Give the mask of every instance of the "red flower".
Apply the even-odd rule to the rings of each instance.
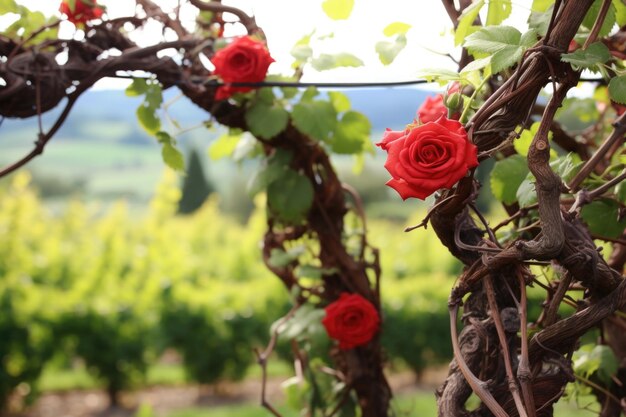
[[[387,151],[388,155],[385,167],[392,177],[386,184],[395,189],[404,200],[411,197],[424,199],[439,189],[452,187],[456,182],[465,176],[468,170],[478,165],[476,146],[468,141],[467,133],[461,123],[441,116],[438,120],[413,127],[405,131],[403,135],[394,140],[383,141],[377,145]]]
[[[387,127],[384,133],[383,132],[383,137],[381,141],[381,142],[375,144],[378,146],[382,149],[387,151],[387,148],[388,144],[405,135],[407,131],[394,131],[388,128]]]
[[[418,120],[423,123],[432,122],[436,120],[442,116],[448,116],[448,110],[444,104],[442,94],[438,94],[435,96],[427,97],[420,107],[417,112]]]
[[[329,336],[339,342],[339,348],[344,350],[367,344],[377,332],[379,327],[380,321],[378,313],[375,307],[371,303],[361,296],[357,294],[344,293],[340,294],[340,298],[326,307],[326,315],[322,322],[326,329]]]
[[[85,24],[89,21],[101,18],[104,11],[102,8],[97,5],[97,0],[75,0],[74,6],[72,7],[69,0],[63,0],[60,5],[59,11],[67,16],[67,20],[75,24]]]
[[[460,85],[458,82],[454,82],[449,84],[446,90],[445,97],[444,94],[439,94],[429,97],[428,96],[417,111],[417,120],[424,123],[435,121],[441,116],[448,117],[448,109],[444,101],[448,97],[456,93],[460,93]],[[452,118],[458,118],[460,115]]]
[[[215,67],[214,74],[219,76],[225,83],[244,82],[248,82],[252,83],[264,81],[269,66],[274,60],[271,56],[263,43],[250,37],[239,37],[227,46],[215,53],[212,60]],[[218,88],[215,98],[218,100],[226,99],[236,92],[246,92],[251,90],[255,87],[241,86],[233,86],[228,85]]]

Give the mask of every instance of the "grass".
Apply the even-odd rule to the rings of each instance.
[[[42,392],[51,391],[55,392],[103,388],[99,380],[91,375],[85,367],[80,366],[73,369],[61,369],[50,367],[45,369],[39,381],[39,388]],[[179,365],[173,365],[157,364],[149,367],[144,384],[140,385],[149,386],[163,385],[170,386],[185,385],[187,382],[183,367]]]
[[[258,405],[252,404],[243,404],[241,405],[224,406],[209,408],[192,408],[177,410],[167,415],[167,417],[270,417],[272,414]],[[415,394],[399,396],[394,402],[393,406],[398,417],[424,417],[437,415],[436,403],[433,394],[429,392],[419,392]],[[583,410],[579,409],[574,405],[566,403],[559,403],[555,408],[555,417],[592,417],[594,414],[587,410]],[[297,417],[301,414],[295,410],[290,409],[285,406],[280,406],[276,408],[285,417]]]
[[[50,366],[44,370],[39,382],[39,388],[42,392],[51,391],[57,392],[62,391],[82,390],[102,388],[102,384],[92,375],[88,371],[84,366],[78,366],[72,369],[61,369],[54,366]],[[188,383],[183,366],[178,364],[156,364],[149,367],[146,376],[145,381],[139,386],[180,386]],[[292,367],[283,361],[274,360],[268,363],[267,373],[269,377],[290,375],[293,371]],[[250,367],[247,372],[246,378],[255,379],[260,379],[261,375],[261,371],[260,367],[255,365]]]

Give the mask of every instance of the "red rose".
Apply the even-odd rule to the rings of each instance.
[[[437,120],[413,127],[405,131],[403,135],[394,140],[385,142],[385,138],[377,145],[387,151],[388,155],[385,167],[393,178],[386,184],[395,189],[404,200],[411,197],[424,199],[439,189],[444,188],[449,188],[466,175],[468,169],[478,166],[477,155],[477,149],[474,144],[470,143],[463,125],[457,121],[441,117]]]
[[[380,149],[387,150],[387,145],[392,142],[406,134],[406,131],[394,131],[388,128],[387,127],[384,133],[383,132],[383,137],[381,141],[381,142],[375,144],[380,147],[382,148]]]
[[[457,81],[449,84],[446,90],[445,97],[442,93],[435,96],[427,97],[420,107],[417,111],[417,120],[424,123],[435,121],[441,116],[447,117],[449,113],[445,103],[446,98],[456,93],[460,93],[460,85]],[[455,117],[452,118],[458,119],[460,113]]]
[[[434,96],[427,97],[420,107],[417,112],[418,120],[423,123],[432,122],[436,120],[442,116],[448,116],[448,110],[444,104],[442,94],[438,94]]]
[[[60,5],[59,11],[67,16],[67,20],[75,24],[86,24],[88,21],[101,18],[104,10],[97,5],[97,0],[75,0],[74,7],[71,6],[69,0],[63,0]]]
[[[239,37],[227,46],[215,53],[212,60],[215,67],[214,74],[219,76],[225,83],[238,82],[260,82],[264,80],[269,66],[274,60],[271,56],[263,43],[250,37]],[[226,85],[218,88],[215,99],[220,100],[225,99],[237,92],[246,92],[252,90],[254,87]]]
[[[378,313],[376,309],[371,303],[361,296],[357,294],[344,293],[340,294],[340,298],[326,307],[326,315],[322,322],[326,329],[329,336],[338,341],[340,349],[351,349],[355,347],[367,344],[378,331],[380,321]]]

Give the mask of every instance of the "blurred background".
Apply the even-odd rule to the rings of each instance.
[[[259,404],[261,372],[252,349],[262,349],[269,339],[271,325],[290,309],[289,294],[261,262],[260,243],[265,227],[263,195],[251,196],[246,191],[257,162],[221,158],[234,148],[244,153],[249,140],[224,140],[225,130],[207,121],[207,116],[173,89],[165,91],[166,117],[180,126],[177,140],[187,162],[184,176],[165,169],[158,143],[138,125],[135,111],[142,98],[126,97],[122,86],[104,83],[84,95],[43,155],[18,172],[0,181],[0,415],[40,417],[129,416],[201,417],[270,415]],[[437,415],[433,390],[443,380],[451,354],[446,298],[462,267],[439,242],[429,228],[403,234],[404,227],[421,222],[428,203],[403,200],[384,185],[389,177],[383,166],[386,157],[376,149],[363,160],[346,157],[333,158],[341,178],[360,191],[369,219],[370,242],[381,250],[384,319],[391,323],[382,334],[391,380],[398,395],[393,405],[398,415],[419,416]],[[272,1],[272,7],[253,9],[268,36],[270,48],[278,61],[307,30],[297,18],[288,21],[300,26],[277,25],[275,7],[296,7],[318,31],[319,38],[336,33],[333,49],[358,44],[370,49],[371,55],[356,51],[366,64],[362,69],[340,69],[324,72],[306,71],[304,81],[394,81],[412,79],[419,67],[454,63],[440,52],[451,48],[451,39],[438,36],[450,26],[442,8],[421,8],[410,16],[416,30],[409,35],[409,49],[390,67],[382,67],[372,47],[385,24],[406,18],[398,0],[382,8],[397,14],[372,17],[366,6],[355,12],[356,27],[326,27],[318,15],[301,10],[305,2]],[[436,86],[407,88],[344,89],[354,108],[372,120],[372,144],[379,141],[386,127],[399,131],[414,119],[416,110],[426,97],[441,90]],[[288,340],[281,340],[269,364],[269,396],[286,416],[298,416],[299,394]],[[31,150],[38,131],[36,120],[3,120],[0,129],[0,165],[8,164]],[[484,185],[480,203],[484,212],[492,209],[487,163],[480,173]],[[52,15],[57,9],[46,2],[21,2]],[[119,2],[105,2],[113,13],[132,13]],[[326,340],[313,335],[323,331],[319,323],[311,323],[311,340]],[[59,112],[44,114],[43,123],[48,127]],[[270,32],[279,27],[291,35]],[[567,407],[562,415],[578,415]],[[319,2],[311,2],[320,15]]]

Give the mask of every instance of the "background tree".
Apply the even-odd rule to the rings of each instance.
[[[178,212],[182,214],[190,214],[200,208],[207,198],[214,190],[210,182],[207,180],[202,161],[198,151],[194,148],[189,153],[186,165],[186,170],[181,189],[182,194],[179,203]]]

